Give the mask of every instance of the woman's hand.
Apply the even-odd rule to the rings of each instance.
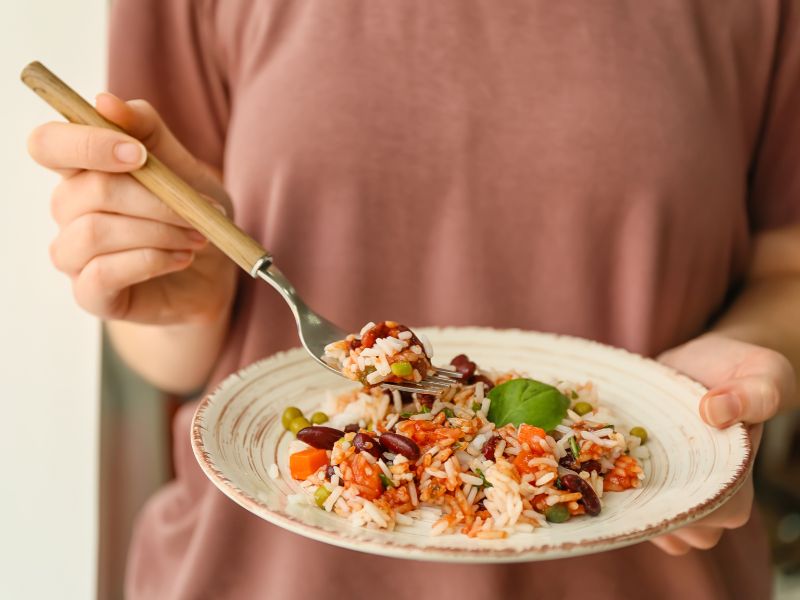
[[[699,408],[701,416],[710,426],[724,428],[741,421],[748,426],[753,446],[753,453],[757,452],[764,422],[773,416],[783,404],[794,398],[796,377],[790,362],[781,354],[768,349],[728,338],[718,333],[709,333],[660,355],[659,360],[683,372],[706,385],[710,390],[701,400]],[[671,533],[654,539],[652,543],[671,555],[683,555],[693,548],[708,549],[716,545],[726,529],[734,529],[744,526],[750,518],[753,499],[752,475],[748,475],[747,481],[734,497],[719,509],[698,522]]]
[[[131,134],[127,135],[105,129],[65,123],[48,123],[35,129],[29,138],[29,152],[37,162],[60,173],[63,178],[52,195],[51,210],[60,230],[50,248],[53,265],[71,278],[75,299],[85,310],[103,319],[165,325],[219,321],[229,310],[235,290],[235,265],[156,197],[127,174],[145,163],[145,146],[225,212],[231,213],[231,205],[218,175],[191,155],[169,131],[153,108],[144,101],[125,102],[107,93],[97,97],[97,111]]]

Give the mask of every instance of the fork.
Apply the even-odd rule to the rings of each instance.
[[[279,292],[291,309],[297,325],[299,337],[303,346],[318,363],[344,377],[343,373],[323,360],[327,344],[346,338],[347,333],[309,308],[286,277],[277,269],[269,252],[210,204],[207,200],[157,158],[149,152],[144,166],[130,174],[202,234],[240,267],[253,277],[263,279]],[[106,119],[78,94],[42,64],[36,61],[26,66],[21,73],[21,80],[38,95],[70,122],[109,129],[124,133],[122,129]],[[434,367],[419,383],[381,383],[383,387],[404,391],[438,395],[460,380],[459,372]]]

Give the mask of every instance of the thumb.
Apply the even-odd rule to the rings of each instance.
[[[766,375],[752,375],[734,379],[709,391],[700,401],[700,414],[707,423],[715,427],[722,428],[727,427],[737,422],[754,423],[761,423],[772,417],[777,411],[780,405],[780,393],[778,383]]]
[[[149,102],[142,100],[133,100],[126,102],[109,93],[101,93],[96,96],[96,109],[105,117],[119,126],[131,135],[144,143],[148,150],[199,191],[213,198],[230,212],[230,203],[222,186],[219,175],[185,148],[169,129],[153,106]]]

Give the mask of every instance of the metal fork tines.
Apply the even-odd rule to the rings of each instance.
[[[453,385],[460,383],[461,374],[454,371],[433,367],[433,373],[428,375],[417,383],[410,382],[406,383],[381,383],[383,387],[400,391],[414,392],[426,394],[438,395],[442,393]]]

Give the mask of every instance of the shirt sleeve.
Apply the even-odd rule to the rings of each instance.
[[[214,16],[212,3],[200,0],[114,0],[111,16],[109,47],[109,90],[123,99],[141,98],[150,102],[182,143],[196,156],[218,169],[222,169],[225,136],[229,112],[228,93],[214,32]]]
[[[800,3],[795,0],[785,0],[782,5],[772,77],[760,139],[751,172],[749,203],[752,230],[770,229],[800,223]]]

